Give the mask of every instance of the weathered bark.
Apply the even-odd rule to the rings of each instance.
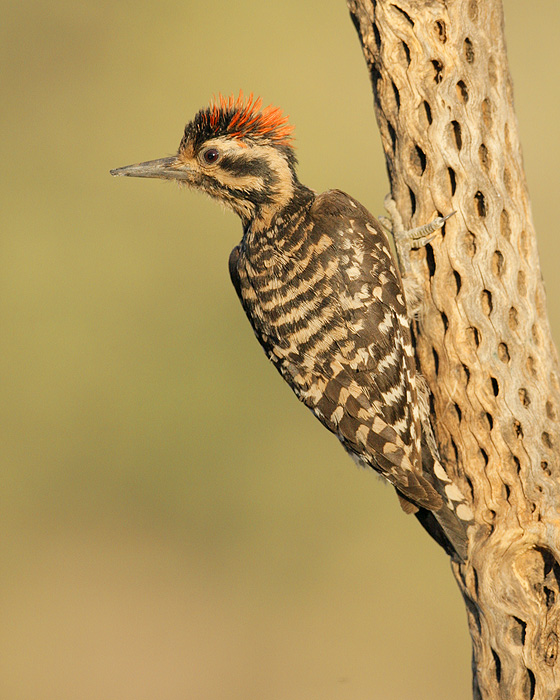
[[[424,289],[423,303],[415,329],[419,363],[433,393],[433,419],[440,451],[458,487],[471,499],[476,520],[470,535],[468,562],[452,567],[464,597],[473,644],[474,698],[556,700],[560,697],[560,669],[557,665],[560,605],[560,561],[559,366],[546,314],[545,300],[513,106],[512,85],[506,58],[501,0],[347,0],[370,71],[393,197],[407,229],[430,221],[437,214],[458,213],[447,222],[443,234],[424,250],[412,254],[412,270]]]

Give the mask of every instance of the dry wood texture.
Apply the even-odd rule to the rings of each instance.
[[[415,330],[419,363],[433,393],[433,420],[441,453],[458,486],[472,502],[476,524],[471,528],[468,561],[452,568],[464,596],[473,644],[474,698],[556,700],[560,699],[560,666],[557,662],[560,606],[560,558],[559,371],[557,353],[552,343],[519,142],[504,38],[502,0],[347,0],[372,78],[376,113],[382,137],[393,197],[407,229],[454,210],[459,213],[446,223],[444,233],[423,251],[412,253],[412,270],[425,294]]]

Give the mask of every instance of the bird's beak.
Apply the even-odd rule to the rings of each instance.
[[[190,167],[179,160],[176,156],[139,163],[111,170],[110,174],[114,176],[121,176],[151,178],[169,179],[178,180],[192,180],[193,171]]]

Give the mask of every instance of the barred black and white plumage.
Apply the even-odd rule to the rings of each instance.
[[[407,309],[401,282],[383,227],[358,201],[336,189],[318,195],[300,183],[295,170],[297,160],[290,141],[291,128],[279,110],[240,97],[220,100],[198,114],[186,127],[177,155],[112,171],[116,175],[173,179],[202,190],[231,207],[243,221],[243,239],[231,254],[229,265],[232,281],[256,335],[266,353],[297,396],[338,439],[358,464],[375,469],[393,485],[406,512],[418,512],[423,524],[452,551],[465,556],[465,523],[470,518],[458,489],[450,483],[436,458],[428,472],[423,466],[422,411]]]

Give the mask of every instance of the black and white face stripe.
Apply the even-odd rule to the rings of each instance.
[[[262,157],[256,157],[248,153],[228,153],[223,156],[219,162],[219,169],[226,171],[231,177],[242,178],[246,176],[251,176],[260,178],[266,186],[273,186],[278,180],[268,161]]]
[[[198,171],[199,177],[195,186],[232,207],[244,220],[262,217],[268,220],[291,199],[297,179],[293,167],[283,149],[274,145],[246,144],[235,139],[216,138],[203,143],[192,157]],[[205,155],[211,151],[213,155],[213,162],[207,162]]]

